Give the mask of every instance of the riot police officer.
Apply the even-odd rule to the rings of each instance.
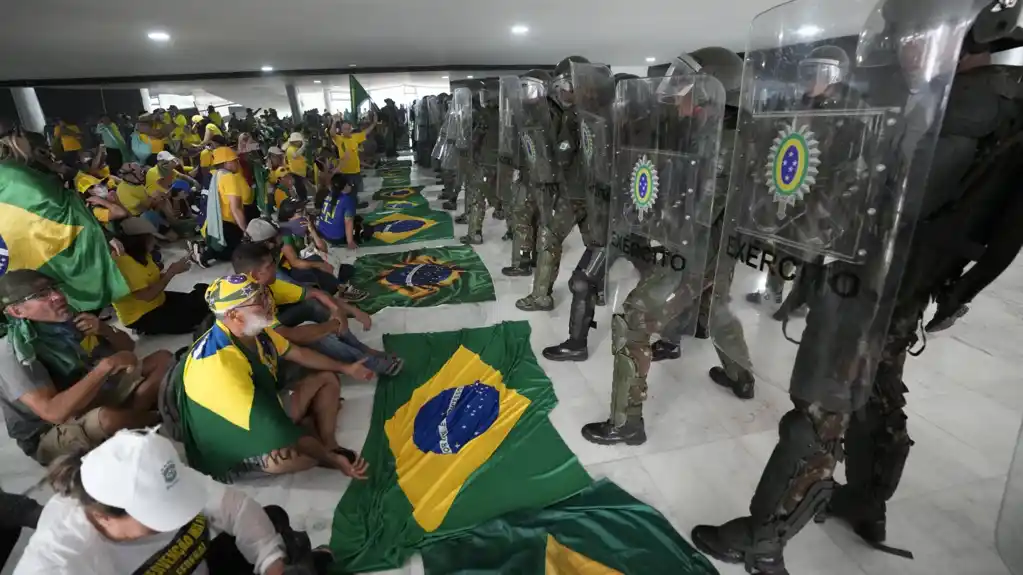
[[[485,81],[478,92],[474,105],[474,122],[472,139],[474,171],[468,188],[466,210],[468,234],[459,240],[465,244],[477,245],[483,243],[482,226],[487,202],[494,207],[496,216],[500,209],[500,201],[498,197],[498,179],[499,113],[499,86],[497,77]]]
[[[737,273],[737,280],[751,277],[749,261],[759,266],[765,253],[754,255],[741,233],[793,248],[821,261],[813,266],[806,296],[809,312],[794,357],[778,347],[777,340],[755,342],[774,353],[773,374],[788,360],[792,375],[773,384],[788,387],[794,406],[779,422],[779,439],[753,495],[748,514],[719,526],[697,526],[691,534],[696,547],[719,560],[744,564],[750,573],[785,574],[783,548],[811,518],[833,515],[850,522],[856,532],[879,548],[908,555],[880,544],[885,538],[885,502],[896,490],[912,443],[907,433],[902,369],[927,303],[949,275],[956,279],[965,261],[980,258],[1000,234],[995,227],[1005,206],[1016,202],[1015,186],[1021,174],[1016,155],[1023,125],[1018,90],[1020,70],[994,67],[973,69],[966,65],[1013,31],[1022,7],[1014,0],[884,0],[858,39],[856,65],[846,83],[828,88],[829,110],[807,109],[797,101],[766,114],[754,105],[751,122],[740,126],[737,142],[752,152],[748,162],[735,165],[726,214],[726,228],[718,275]],[[775,7],[754,21],[752,35],[773,29],[779,18],[795,28],[820,24],[813,0]],[[785,84],[782,68],[755,66],[744,93],[770,92]],[[849,484],[840,488],[833,479],[835,464],[845,456]],[[809,53],[811,46],[787,45],[788,54]],[[746,55],[751,64],[770,56],[755,51]],[[798,333],[782,333],[793,342]]]
[[[546,192],[538,196],[540,225],[536,271],[531,294],[516,301],[516,308],[525,311],[548,311],[553,309],[552,289],[558,273],[564,240],[573,228],[578,225],[586,246],[597,249],[605,244],[604,230],[593,229],[586,213],[585,184],[583,180],[582,159],[580,155],[579,122],[574,107],[574,92],[571,75],[571,63],[590,63],[582,56],[569,56],[561,61],[555,69],[550,95],[551,123],[547,139],[552,143],[551,181],[546,187]]]

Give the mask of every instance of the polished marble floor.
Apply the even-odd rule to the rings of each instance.
[[[531,279],[502,277],[500,268],[508,264],[510,244],[501,241],[505,223],[487,217],[484,245],[476,248],[494,277],[497,302],[417,309],[386,309],[375,316],[372,330],[357,334],[371,345],[379,346],[384,333],[444,331],[517,319],[531,322],[533,348],[555,387],[559,401],[550,418],[591,475],[609,477],[637,497],[659,509],[685,536],[696,523],[717,523],[743,513],[777,438],[776,425],[790,406],[786,390],[761,384],[754,400],[743,402],[710,381],[705,372],[717,362],[710,341],[686,340],[683,360],[654,364],[649,379],[649,398],[645,412],[649,441],[641,447],[601,447],[584,442],[578,431],[583,424],[607,417],[612,366],[607,318],[611,307],[598,308],[598,328],[590,340],[591,360],[574,365],[543,360],[539,350],[565,339],[570,295],[565,282],[583,250],[577,231],[568,238],[554,295],[557,307],[551,314],[519,312],[513,302],[530,291]],[[889,508],[889,544],[913,550],[917,559],[910,561],[873,551],[840,524],[810,525],[790,543],[785,559],[795,575],[888,575],[892,574],[1009,575],[994,546],[997,516],[1023,413],[1023,389],[1020,366],[1023,356],[1023,264],[1018,264],[975,301],[971,312],[952,329],[929,338],[926,354],[908,361],[906,370],[911,434],[915,442],[902,483]],[[315,545],[328,542],[333,511],[349,480],[335,471],[315,470],[293,476],[247,484],[243,489],[264,504],[279,504],[287,509],[298,527],[308,530]],[[5,437],[0,438],[0,484],[7,491],[26,492],[43,501],[51,493],[39,483],[44,471]],[[343,391],[346,401],[337,432],[342,445],[361,446],[368,431],[375,384],[345,382]],[[204,270],[194,268],[169,286],[180,290],[229,272],[227,264]],[[189,343],[182,337],[161,337],[140,343],[143,352],[163,347],[173,350]],[[418,558],[393,573],[423,573]],[[337,248],[331,254],[336,261],[351,262],[356,255]],[[440,186],[429,186],[424,192],[437,210]],[[736,566],[718,565],[723,575],[744,573]],[[379,186],[379,179],[368,178],[366,197]],[[363,253],[408,249],[404,247],[359,250]],[[415,245],[449,245],[455,240]],[[465,234],[465,226],[456,226],[456,236]],[[432,177],[412,183],[433,183]]]

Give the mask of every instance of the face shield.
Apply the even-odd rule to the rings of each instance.
[[[845,71],[840,61],[820,58],[809,58],[801,61],[798,66],[799,82],[811,89],[816,88],[825,88],[830,85],[840,83],[845,77]]]
[[[695,84],[695,76],[688,74],[679,74],[665,77],[659,84],[655,94],[657,100],[661,105],[674,106],[681,116],[688,117],[693,116],[699,104],[697,100],[698,95]]]
[[[552,84],[552,93],[554,98],[565,108],[570,107],[574,104],[574,89],[570,77],[566,75],[555,78]]]
[[[522,97],[525,102],[535,102],[541,100],[546,97],[547,92],[545,83],[537,79],[529,77],[521,78],[522,92]]]

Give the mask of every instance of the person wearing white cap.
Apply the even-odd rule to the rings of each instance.
[[[308,195],[306,179],[308,174],[308,167],[307,160],[305,156],[305,140],[303,135],[299,132],[295,132],[290,134],[285,152],[287,166],[294,180],[294,186],[300,200],[303,204],[307,201]]]
[[[272,512],[275,520],[251,498],[186,466],[170,441],[152,431],[121,431],[88,453],[79,452],[53,462],[48,478],[56,494],[44,507],[36,529],[15,571],[15,575],[105,575],[139,573],[175,573],[201,575],[228,573],[253,573],[273,575],[288,573],[315,573],[312,556],[288,558],[284,536],[290,539],[297,535],[287,524],[286,513],[276,507]]]
[[[279,168],[286,168],[285,153],[279,146],[271,146],[268,151],[269,169],[270,173]]]

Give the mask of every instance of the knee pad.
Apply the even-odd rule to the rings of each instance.
[[[569,283],[570,292],[575,296],[585,296],[591,292],[589,291],[596,291],[584,272],[577,269],[572,274]]]

